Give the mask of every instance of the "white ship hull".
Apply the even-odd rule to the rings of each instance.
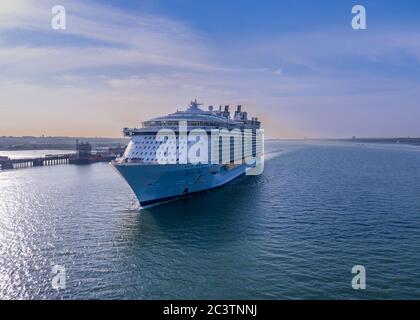
[[[202,164],[198,165],[186,164],[188,165],[178,164],[169,165],[149,164],[127,163],[112,163],[115,168],[127,182],[139,200],[141,207],[145,207],[211,189],[222,186],[245,173],[246,164],[237,165],[232,167],[217,165]]]
[[[240,104],[231,119],[228,105],[223,110],[221,105],[218,111],[209,106],[208,111],[200,110],[197,100],[191,102],[186,111],[180,111],[164,116],[158,117],[142,122],[142,128],[123,128],[124,135],[131,138],[122,158],[117,160],[112,163],[115,168],[127,182],[137,197],[142,207],[148,206],[222,186],[245,173],[248,167],[255,167],[256,162],[251,159],[263,154],[263,143],[257,144],[257,130],[260,138],[263,134],[259,131],[260,123],[257,118],[248,119],[247,112],[242,111]]]

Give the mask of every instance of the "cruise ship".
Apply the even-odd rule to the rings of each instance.
[[[244,174],[260,174],[263,166],[263,132],[260,121],[255,116],[248,120],[248,114],[242,110],[242,106],[238,105],[232,117],[228,105],[220,106],[216,109],[209,105],[205,111],[195,99],[183,110],[179,110],[169,115],[158,117],[142,122],[142,126],[137,128],[123,128],[123,134],[131,139],[123,156],[112,162],[113,166],[126,181],[137,197],[142,208],[173,200],[200,192],[219,187]],[[251,173],[258,167],[259,173]]]

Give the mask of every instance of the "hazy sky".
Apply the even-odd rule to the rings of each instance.
[[[241,104],[252,114],[262,119],[268,137],[420,136],[420,1],[378,1],[255,0],[167,0],[158,1],[0,0],[0,135],[33,135],[120,136],[121,128],[137,126],[145,119],[182,109],[191,99],[196,98],[206,104]],[[354,4],[363,4],[367,11],[367,30],[352,30],[351,25],[351,9]],[[51,8],[57,4],[65,5],[67,14],[67,30],[52,30],[51,25]]]

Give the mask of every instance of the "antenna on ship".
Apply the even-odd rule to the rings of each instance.
[[[201,106],[202,104],[198,102],[197,103],[197,99],[194,99],[194,101],[191,101],[190,104],[190,109],[198,109],[198,106]]]

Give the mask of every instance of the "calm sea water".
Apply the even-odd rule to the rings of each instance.
[[[0,298],[100,299],[315,299],[420,298],[420,149],[408,146],[335,144],[284,142],[267,142],[266,149],[268,154],[264,173],[260,176],[242,178],[220,189],[146,210],[136,210],[136,199],[124,181],[106,164],[34,168],[0,172]],[[351,288],[351,267],[357,264],[365,265],[367,273],[367,290],[356,291]],[[57,264],[66,267],[66,289],[57,291],[52,288],[52,267]]]

